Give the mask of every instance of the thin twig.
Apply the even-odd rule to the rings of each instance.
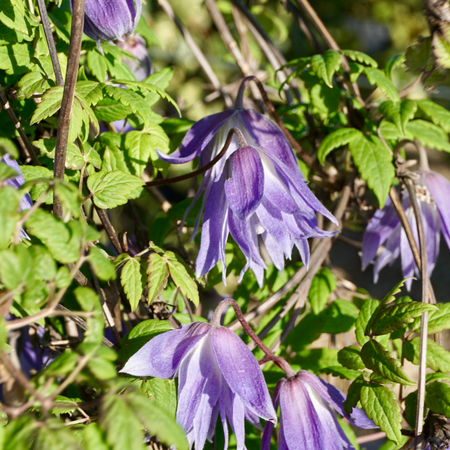
[[[94,205],[97,213],[102,223],[104,228],[108,235],[113,246],[118,254],[124,253],[121,244],[116,231],[112,225],[110,221],[106,210],[103,210]]]
[[[311,22],[322,37],[329,48],[338,51],[340,50],[340,48],[323,23],[320,18],[307,0],[295,0],[295,1],[299,8],[306,16]],[[360,94],[359,88],[357,83],[353,83],[349,82],[348,85],[349,89],[357,100],[364,106],[365,103]],[[348,72],[350,72],[350,67],[348,62],[346,58],[342,54],[342,61],[344,69]]]
[[[235,312],[237,319],[245,331],[256,344],[267,356],[264,361],[265,362],[270,360],[277,364],[288,376],[294,376],[295,372],[283,358],[276,357],[255,333],[246,320],[237,302],[233,299],[229,298],[222,301],[216,309],[210,324],[216,326],[220,326],[222,314],[228,306],[232,306]]]
[[[85,0],[73,0],[72,7],[72,19],[71,34],[67,67],[66,76],[59,118],[55,149],[54,170],[54,178],[64,179],[66,155],[70,122],[75,95],[75,91],[78,73],[82,36],[83,32],[84,18]],[[54,202],[54,214],[61,219],[63,215],[62,206],[55,195]]]
[[[51,29],[47,11],[44,0],[37,0],[40,15],[50,55],[52,63],[55,76],[56,84],[59,86],[63,86],[64,82],[57,54],[55,43]]]
[[[36,155],[36,148],[33,146],[28,137],[22,128],[20,122],[12,109],[8,100],[4,92],[4,88],[0,85],[0,101],[7,114],[18,132],[28,154],[34,164],[39,166],[40,163]]]
[[[237,43],[233,37],[224,18],[217,5],[215,0],[205,0],[205,3],[220,35],[229,52],[231,53],[244,76],[254,75],[252,70],[240,51]],[[257,90],[251,87],[252,94],[255,99],[259,101],[260,96]]]
[[[423,429],[423,419],[425,398],[426,366],[428,318],[428,312],[424,312],[421,317],[420,345],[419,366],[419,375],[417,395],[417,403],[415,427],[415,439],[414,446],[415,450],[420,450],[422,447],[421,437]],[[428,264],[427,245],[423,225],[421,211],[418,202],[413,181],[409,177],[405,177],[404,182],[408,191],[416,222],[419,240],[421,267],[422,293],[422,302],[428,303]]]
[[[291,72],[287,67],[280,71],[279,69],[287,63],[286,59],[274,44],[269,36],[261,25],[244,3],[240,0],[233,0],[233,3],[239,10],[246,20],[249,29],[255,38],[258,44],[272,66],[282,86]],[[302,99],[294,78],[289,83],[293,89],[296,96],[299,101]],[[290,102],[290,94],[288,89],[284,88],[285,93],[289,102]]]
[[[302,310],[304,306],[313,278],[328,256],[332,246],[334,238],[326,238],[323,243],[324,249],[319,252],[319,244],[316,248],[314,255],[317,251],[317,258],[311,258],[309,272],[308,274],[296,290],[293,297],[297,300],[294,307],[294,310],[288,322],[285,326],[282,333],[275,341],[272,345],[271,349],[274,353],[278,350],[284,341],[295,326],[296,319]],[[344,188],[335,212],[335,217],[339,220],[340,224],[339,229],[342,229],[343,224],[342,220],[351,196],[351,187],[348,183]],[[332,231],[337,229],[336,225],[330,224],[327,231]]]
[[[233,106],[233,102],[229,94],[224,91],[219,80],[202,51],[196,43],[187,29],[183,25],[174,12],[171,6],[167,0],[158,0],[158,3],[167,15],[175,24],[181,33],[185,41],[213,86],[220,93],[224,100],[226,105],[229,108]]]
[[[116,340],[116,345],[119,345],[120,341],[122,337],[119,333],[116,327],[113,316],[110,309],[105,297],[104,293],[100,286],[96,275],[90,263],[89,268],[92,278],[94,282],[95,289],[100,298],[103,311],[105,319],[107,324],[111,330]]]

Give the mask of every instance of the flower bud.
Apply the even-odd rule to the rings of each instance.
[[[86,0],[85,7],[84,33],[97,42],[121,39],[125,36],[133,32],[140,18],[142,7],[142,0]]]
[[[142,81],[148,77],[153,73],[152,63],[148,53],[146,42],[139,34],[132,34],[122,41],[117,43],[117,46],[132,54],[137,59],[124,58],[123,61],[128,67],[135,77],[138,82]]]

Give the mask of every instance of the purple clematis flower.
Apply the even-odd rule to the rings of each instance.
[[[244,450],[244,419],[259,427],[259,417],[276,423],[276,415],[261,370],[254,356],[240,338],[230,330],[224,327],[198,322],[162,334],[150,341],[128,360],[121,372],[137,376],[151,376],[165,379],[175,376],[179,378],[178,393],[177,420],[186,432],[190,445],[195,444],[195,450],[202,450],[207,439],[211,441],[219,414],[221,418],[225,436],[225,450],[228,446],[228,434],[227,419],[237,439],[237,450]]]
[[[338,423],[335,416],[331,410],[329,404],[340,414],[348,419],[355,426],[366,429],[377,428],[372,421],[368,419],[364,412],[358,408],[354,408],[351,417],[346,416],[343,405],[346,396],[335,387],[305,370],[301,370],[295,376],[282,378],[278,383],[274,395],[274,403],[276,408],[280,405],[280,432],[278,450],[331,450],[354,449]],[[268,422],[265,429],[262,442],[262,450],[269,450],[273,424]]]
[[[98,44],[103,41],[121,40],[125,36],[133,32],[139,21],[142,9],[142,0],[86,0],[85,5],[85,10],[84,33]],[[71,9],[73,4],[71,0]]]
[[[367,226],[363,239],[362,258],[363,271],[372,261],[374,265],[374,282],[378,281],[379,273],[382,268],[391,263],[400,256],[403,274],[405,278],[410,277],[414,274],[419,275],[406,235],[401,225],[389,196],[383,209],[377,210]],[[450,183],[441,175],[435,172],[426,170],[417,172],[420,178],[416,185],[416,194],[421,212],[427,246],[428,262],[428,269],[430,276],[434,268],[439,252],[441,230],[448,247],[450,248],[450,211],[448,207],[448,200],[450,196]],[[408,193],[405,189],[402,193],[402,203],[417,245],[419,247],[417,228]],[[413,279],[408,279],[406,285],[409,291]],[[377,257],[377,251],[380,246],[384,247]]]
[[[309,255],[308,238],[329,237],[335,233],[318,229],[316,211],[337,225],[337,220],[319,201],[310,190],[298,166],[298,162],[288,141],[275,123],[259,113],[237,106],[232,109],[209,116],[197,122],[187,133],[179,150],[170,155],[158,153],[160,159],[170,163],[179,164],[191,161],[198,156],[200,160],[200,166],[205,166],[223,149],[229,131],[235,127],[240,129],[246,142],[244,146],[235,136],[224,157],[206,173],[199,189],[185,216],[204,191],[201,210],[196,222],[193,238],[197,232],[202,215],[203,219],[200,250],[196,262],[196,276],[202,276],[214,267],[218,261],[222,261],[223,281],[226,285],[225,245],[230,233],[246,257],[246,264],[240,275],[240,281],[248,268],[252,269],[261,286],[265,265],[258,248],[258,235],[262,239],[274,264],[281,272],[284,268],[284,258],[291,258],[293,246],[297,247],[304,263],[308,265]]]

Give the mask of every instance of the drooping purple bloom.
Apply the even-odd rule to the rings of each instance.
[[[165,379],[175,376],[179,378],[178,393],[177,420],[185,431],[190,445],[195,444],[195,450],[202,450],[207,439],[211,441],[219,414],[221,418],[225,436],[225,450],[228,446],[228,434],[227,419],[237,439],[237,450],[244,450],[244,419],[258,427],[259,417],[276,423],[276,415],[262,374],[256,359],[240,338],[230,330],[224,327],[198,322],[159,335],[146,344],[128,360],[121,372],[137,376],[151,376]]]
[[[25,182],[19,165],[16,160],[11,159],[10,155],[7,152],[2,158],[0,162],[7,164],[11,168],[17,172],[17,176],[13,178],[9,178],[6,180],[6,184],[18,190],[22,186],[23,186]],[[27,192],[21,199],[20,204],[20,211],[29,209],[32,205],[32,201],[30,196]]]
[[[99,43],[103,41],[111,41],[121,39],[125,36],[133,32],[139,21],[142,9],[142,0],[86,0],[85,7],[84,33],[89,37]]]
[[[343,431],[330,407],[346,418],[355,426],[366,429],[377,428],[372,421],[368,419],[364,412],[358,408],[354,408],[350,417],[345,413],[343,405],[346,396],[335,387],[305,370],[301,370],[294,377],[283,378],[278,382],[274,395],[274,404],[277,409],[280,405],[280,430],[278,450],[340,450],[344,449],[355,450]],[[268,422],[265,429],[262,442],[262,450],[269,450],[273,424]]]
[[[374,265],[374,282],[378,281],[379,273],[382,268],[391,263],[400,256],[404,278],[419,274],[405,233],[402,227],[389,196],[383,209],[377,210],[367,226],[363,239],[362,260],[363,271],[372,261]],[[421,213],[425,236],[427,244],[428,266],[429,275],[433,272],[439,252],[441,230],[448,247],[450,248],[450,210],[447,205],[450,197],[450,183],[441,175],[432,171],[419,171],[420,179],[415,185],[418,202]],[[419,247],[417,227],[408,192],[404,189],[401,200],[418,248]],[[410,290],[412,279],[408,279],[405,284]],[[384,247],[377,257],[377,251],[380,246]]]
[[[298,166],[298,162],[288,141],[276,124],[264,116],[252,110],[236,107],[200,120],[187,133],[179,150],[169,156],[158,152],[160,159],[170,163],[179,164],[191,161],[198,156],[201,166],[205,166],[222,150],[229,131],[234,127],[240,128],[248,145],[240,147],[235,136],[224,157],[205,174],[201,185],[186,215],[204,191],[203,203],[193,233],[194,238],[203,215],[200,251],[196,263],[196,276],[202,276],[213,268],[218,261],[222,262],[224,284],[226,280],[225,245],[230,233],[246,257],[246,264],[240,275],[240,281],[248,268],[252,269],[261,286],[265,264],[261,257],[258,244],[258,235],[262,239],[274,264],[281,272],[284,268],[284,257],[290,259],[293,247],[297,247],[304,264],[308,265],[309,255],[308,238],[328,237],[335,234],[318,229],[316,212],[320,213],[337,225],[336,219],[318,200],[310,190]]]

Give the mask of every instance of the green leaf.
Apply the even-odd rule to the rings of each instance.
[[[327,302],[330,295],[336,288],[336,279],[332,272],[327,268],[321,268],[318,272],[314,278],[311,285],[308,296],[310,301],[311,307],[314,313],[319,314],[324,308]]]
[[[450,381],[450,375],[446,373],[440,372],[435,372],[426,375],[426,383],[430,383],[431,382],[444,380],[446,381]]]
[[[410,72],[414,75],[419,75],[425,70],[429,70],[433,64],[431,41],[432,37],[428,36],[424,38],[420,36],[413,45],[408,48],[405,54],[405,63]]]
[[[439,304],[438,302],[437,306],[438,310],[432,311],[429,313],[428,320],[428,334],[432,334],[440,332],[444,330],[450,329],[450,303]],[[420,321],[418,320],[416,324],[412,327],[414,331],[418,331],[420,328]]]
[[[403,385],[414,385],[415,383],[411,382],[401,367],[401,362],[394,358],[391,352],[387,350],[379,343],[373,339],[369,339],[369,341],[365,343],[361,350],[361,357],[366,367],[384,378]]]
[[[25,34],[29,35],[27,24],[25,20],[25,14],[24,3],[20,0],[1,0],[0,5],[0,22],[1,22],[8,27]]]
[[[111,280],[116,278],[116,274],[115,269],[113,264],[105,252],[94,246],[91,246],[89,252],[89,257],[88,259],[93,269],[96,276],[100,279],[106,281]]]
[[[4,45],[0,46],[0,70],[4,70],[8,75],[19,75],[28,72],[32,65],[32,59],[34,52],[30,44],[14,44],[12,45]]]
[[[361,358],[361,352],[359,348],[355,346],[349,346],[345,347],[338,352],[338,361],[344,366],[350,369],[357,370],[361,370],[365,368],[364,363]]]
[[[34,166],[26,165],[20,167],[23,175],[26,182],[29,182],[41,179],[45,179],[49,180],[53,178],[53,171],[45,167],[39,166]],[[30,191],[30,194],[33,201],[37,200],[43,195],[45,191],[49,191],[45,199],[44,203],[51,204],[53,203],[53,196],[50,190],[47,182],[43,182],[39,183],[34,183]]]
[[[342,57],[337,51],[333,50],[326,50],[323,55],[319,54],[313,56],[310,62],[311,66],[311,70],[330,87],[333,87],[332,83],[332,79],[334,74],[340,67],[342,61]]]
[[[446,350],[438,344],[429,338],[427,341],[427,367],[428,367],[435,371],[450,372],[450,352]],[[404,343],[404,356],[414,364],[418,365],[419,361],[420,338],[418,337]]]
[[[412,100],[404,100],[400,103],[394,103],[391,101],[387,101],[380,104],[379,109],[386,119],[394,123],[402,134],[403,135],[407,134],[406,126],[409,121],[414,118],[415,113],[417,109],[417,103]]]
[[[167,100],[174,106],[178,113],[181,118],[181,112],[176,102],[172,98],[172,97],[163,90],[156,86],[149,83],[145,81],[141,82],[126,80],[112,80],[112,82],[122,85],[124,85],[130,88],[138,88],[143,91],[147,91],[151,93],[154,93],[158,95],[162,98]]]
[[[352,141],[359,139],[360,135],[359,131],[353,128],[342,128],[333,132],[325,137],[320,146],[318,150],[318,158],[321,164],[323,164],[327,155],[335,149],[348,144]]]
[[[176,383],[174,379],[169,379],[151,378],[142,383],[141,389],[147,394],[149,398],[154,400],[165,410],[170,413],[174,418],[176,414],[177,400]]]
[[[71,226],[64,223],[51,214],[41,209],[37,209],[26,221],[26,229],[28,233],[40,239],[47,247],[54,258],[58,261],[64,264],[76,262],[80,255],[80,235],[76,229]]]
[[[145,127],[151,123],[151,111],[144,99],[140,94],[129,89],[109,85],[105,85],[104,90],[105,94],[118,102],[123,106],[126,113],[125,116],[130,114],[130,111],[143,119]],[[102,120],[106,119],[98,115],[98,108],[97,104],[96,111],[97,116]],[[130,83],[132,82],[123,80],[120,84]]]
[[[322,331],[324,333],[336,334],[349,331],[354,325],[359,314],[357,307],[352,303],[343,299],[337,299],[330,304],[326,309],[322,311],[321,316],[324,321]]]
[[[101,344],[104,334],[104,326],[103,311],[98,294],[92,289],[85,287],[77,287],[74,291],[75,298],[83,310],[85,312],[90,313],[86,320],[87,325],[87,329],[85,333],[85,337],[83,342],[98,344]]]
[[[415,120],[408,123],[406,128],[408,132],[414,136],[422,145],[439,150],[450,152],[450,145],[447,134],[439,127],[430,122],[422,120]]]
[[[72,351],[67,351],[56,357],[46,368],[44,372],[45,376],[57,376],[59,377],[64,376],[72,372],[75,368],[77,364],[78,360],[78,355]]]
[[[383,144],[377,136],[366,136],[360,133],[358,137],[350,141],[349,148],[355,163],[362,177],[373,191],[377,198],[381,209],[383,207],[386,199],[393,179],[395,175],[395,171],[392,162],[392,153]]]
[[[199,302],[199,295],[197,285],[195,281],[193,280],[183,264],[178,261],[175,256],[172,252],[166,252],[163,257],[167,264],[169,269],[170,275],[176,286],[180,289],[181,293],[194,303],[195,306],[198,306]]]
[[[106,442],[106,438],[103,432],[100,428],[96,422],[92,422],[83,428],[83,450],[110,450],[111,448]]]
[[[450,386],[445,383],[441,382],[434,382],[426,385],[426,408],[430,408],[434,413],[441,414],[447,417],[450,417]]]
[[[62,100],[63,92],[63,86],[55,86],[46,91],[46,92],[43,96],[34,113],[30,120],[30,124],[34,124],[54,115],[60,109]]]
[[[75,96],[70,117],[69,130],[68,138],[68,142],[71,143],[75,141],[81,133],[82,129],[82,125],[83,111],[79,100]]]
[[[103,82],[107,79],[107,67],[106,58],[102,55],[100,53],[96,47],[94,47],[87,52],[86,59],[87,65],[92,74],[98,81]]]
[[[347,393],[347,397],[344,403],[344,409],[347,414],[351,415],[353,408],[357,406],[357,404],[360,399],[361,390],[363,386],[367,386],[368,382],[364,379],[363,375],[358,376],[350,385]]]
[[[331,366],[320,369],[319,369],[318,373],[322,373],[334,376],[334,377],[338,377],[342,379],[351,380],[355,380],[360,374],[360,372],[355,370],[349,369],[345,367],[337,365],[335,366]]]
[[[89,176],[87,180],[87,185],[93,196],[93,200],[97,207],[104,209],[109,209],[126,203],[130,197],[130,194],[137,188],[143,185],[145,183],[140,179],[132,175],[120,171],[106,172],[101,171]]]
[[[356,321],[356,328],[355,332],[357,341],[359,345],[363,346],[369,339],[366,333],[367,328],[370,321],[380,304],[378,300],[373,299],[369,299],[364,302]],[[386,339],[388,336],[384,337],[384,336],[379,340]]]
[[[402,440],[401,429],[402,416],[399,404],[394,394],[391,390],[384,386],[376,384],[361,386],[361,403],[368,417],[386,433],[387,438],[399,444]]]
[[[56,415],[59,414],[64,414],[71,413],[77,410],[78,405],[77,404],[79,401],[81,404],[82,400],[78,398],[72,399],[61,395],[58,395],[54,398],[54,402],[58,405],[51,408],[51,413]]]
[[[151,253],[148,258],[147,263],[147,269],[146,269],[148,277],[147,279],[148,289],[148,302],[151,303],[160,295],[167,285],[169,270],[168,266],[166,262],[159,254],[155,253]]]
[[[30,448],[30,442],[31,442],[36,429],[38,427],[38,423],[31,414],[24,414],[14,420],[8,422],[7,426],[1,425],[4,430],[4,445],[1,450],[9,450],[26,449]]]
[[[145,267],[141,263],[139,258],[134,258],[130,257],[123,267],[120,278],[123,288],[131,307],[131,311],[133,311],[137,308],[142,296],[146,282],[146,276]]]
[[[397,91],[391,81],[387,77],[383,71],[379,69],[371,67],[365,67],[364,71],[368,79],[370,84],[374,84],[393,101],[396,102],[401,101]]]
[[[439,66],[445,69],[450,69],[450,44],[445,37],[438,32],[432,33],[432,47],[433,53]]]
[[[434,311],[438,309],[433,305],[419,302],[409,301],[409,302],[391,305],[383,308],[377,316],[372,325],[372,335],[381,335],[390,333],[399,329],[403,328],[408,324],[413,323],[415,318],[421,316],[424,311]]]
[[[99,421],[100,426],[104,431],[106,436],[106,440],[113,450],[143,450],[147,448],[144,444],[143,433],[140,431],[142,426],[141,422],[137,416],[133,407],[127,401],[127,394],[118,395],[115,393],[104,396],[102,404],[101,413]]]
[[[404,53],[402,53],[389,58],[385,65],[384,70],[387,76],[391,81],[392,79],[392,72],[399,67],[404,63],[406,58]]]
[[[9,186],[5,186],[0,189],[0,249],[6,248],[9,244],[14,234],[17,222],[20,218],[19,209],[21,195],[17,191],[17,190]]]
[[[352,50],[339,50],[340,53],[348,58],[352,60],[372,67],[377,68],[378,66],[377,62],[374,59],[367,55],[361,52]]]
[[[155,436],[164,444],[175,447],[179,450],[188,450],[189,446],[184,432],[169,412],[158,406],[155,401],[150,401],[142,395],[138,395],[136,391],[127,396],[129,404],[144,426],[151,435]]]
[[[416,101],[420,111],[421,111],[425,114],[426,118],[443,129],[448,133],[450,133],[450,111],[443,107],[433,101],[426,99],[422,99]]]
[[[146,343],[151,339],[161,333],[172,330],[172,328],[169,322],[164,320],[151,319],[138,323],[121,341],[121,348],[119,351],[119,359],[121,362],[125,362],[134,354]]]
[[[41,71],[34,71],[28,73],[24,75],[18,83],[18,89],[17,98],[20,100],[30,97],[37,92],[42,92],[44,86],[49,88],[47,79],[46,79]]]

